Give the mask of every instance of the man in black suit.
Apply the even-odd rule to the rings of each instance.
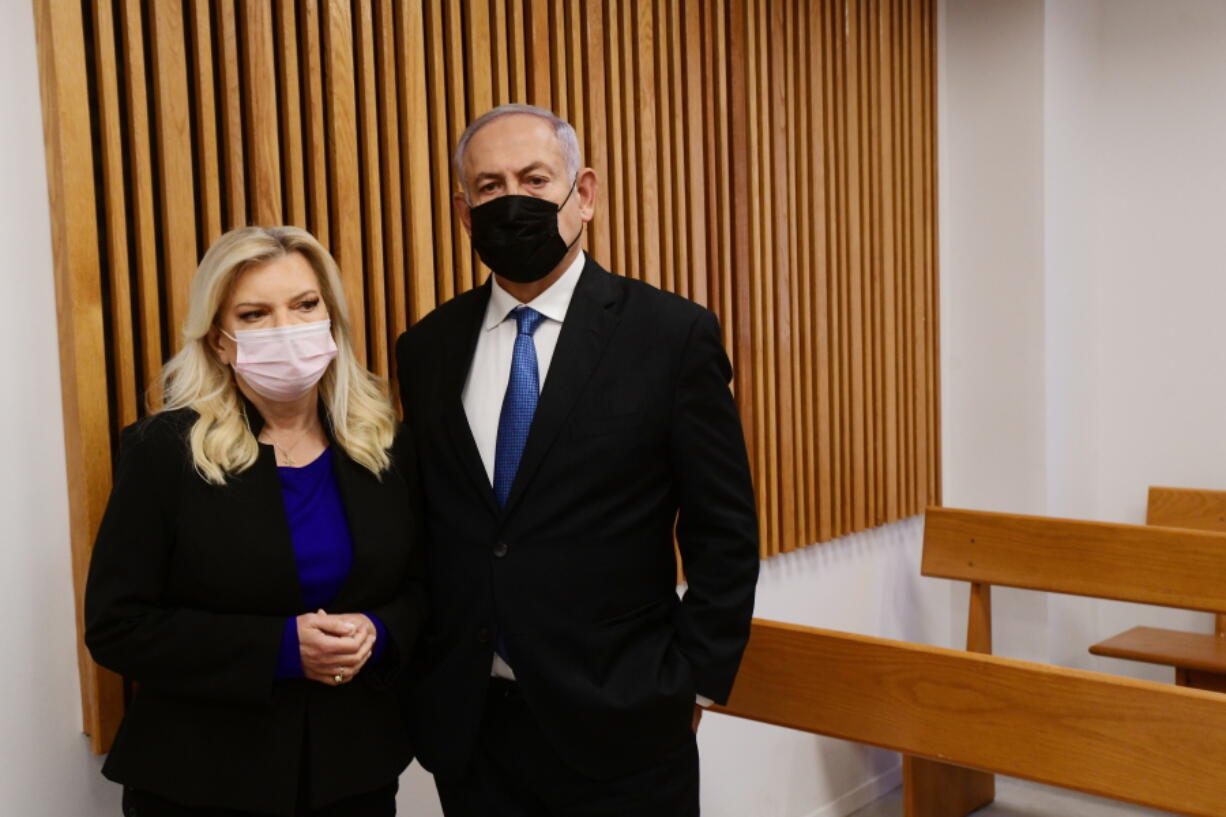
[[[455,195],[455,209],[492,274],[485,284],[439,307],[398,339],[397,357],[404,410],[416,441],[426,506],[430,619],[422,636],[412,708],[419,759],[433,773],[447,817],[698,814],[697,727],[702,704],[727,700],[748,634],[758,568],[756,512],[741,425],[728,387],[731,371],[714,314],[684,299],[605,271],[578,246],[584,225],[593,217],[598,181],[592,168],[581,168],[575,130],[545,109],[505,105],[474,121],[460,140],[454,157],[463,190]],[[682,599],[675,590],[674,531],[688,582]]]

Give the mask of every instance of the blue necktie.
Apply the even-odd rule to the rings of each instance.
[[[511,313],[517,321],[518,331],[515,341],[509,379],[500,415],[496,445],[493,489],[500,508],[506,505],[527,440],[539,397],[539,373],[535,347],[532,336],[544,319],[543,315],[528,307],[520,306]]]

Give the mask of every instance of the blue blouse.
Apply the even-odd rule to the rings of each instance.
[[[304,467],[277,467],[297,567],[299,581],[306,612],[329,608],[352,569],[353,551],[351,535],[334,470],[332,448],[326,448],[320,456]],[[296,617],[286,619],[276,671],[276,679],[303,678]],[[376,628],[376,642],[370,661],[375,663],[386,649],[387,634],[383,623],[374,615],[367,613]]]

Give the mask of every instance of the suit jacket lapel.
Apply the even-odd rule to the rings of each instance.
[[[440,352],[440,364],[441,378],[439,400],[443,416],[442,421],[456,457],[482,502],[496,515],[499,511],[496,500],[463,406],[463,390],[476,348],[490,295],[489,279],[465,304],[465,312],[455,323],[455,335]]]
[[[617,293],[612,275],[604,270],[589,257],[573,294],[550,365],[522,457],[503,514],[510,514],[551,447],[600,359],[619,319],[616,309]]]
[[[348,524],[353,551],[352,566],[331,604],[332,612],[349,612],[352,608],[351,597],[355,588],[361,588],[369,579],[368,572],[380,565],[380,560],[375,557],[375,550],[382,544],[380,538],[368,530],[368,524],[379,517],[381,510],[378,506],[379,493],[378,486],[362,485],[364,468],[349,459],[333,441],[333,468]]]

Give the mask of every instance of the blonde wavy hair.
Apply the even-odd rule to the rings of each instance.
[[[201,261],[191,285],[187,315],[182,330],[182,348],[162,369],[163,412],[189,407],[199,415],[188,434],[195,468],[207,482],[223,485],[228,474],[242,473],[258,459],[259,445],[247,422],[245,406],[230,367],[222,363],[210,347],[210,335],[217,326],[218,315],[239,276],[246,270],[295,252],[303,256],[315,271],[329,315],[338,354],[321,379],[319,391],[333,438],[347,456],[378,476],[389,468],[396,420],[385,382],[364,368],[356,359],[350,339],[350,322],[337,264],[327,250],[308,232],[291,226],[237,228],[216,239]]]

